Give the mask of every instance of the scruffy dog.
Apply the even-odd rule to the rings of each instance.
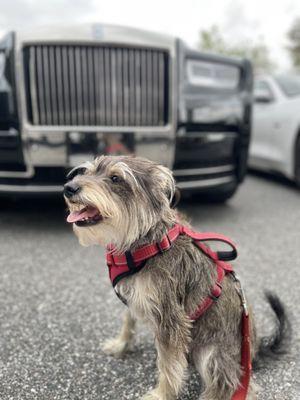
[[[128,305],[121,333],[114,339],[109,340],[104,347],[105,352],[118,357],[124,354],[133,340],[136,319],[140,319],[146,322],[154,333],[158,357],[157,362],[159,373],[158,384],[156,388],[144,396],[143,400],[171,400],[178,396],[185,380],[189,361],[193,362],[202,377],[204,391],[201,398],[208,400],[230,400],[239,384],[241,373],[241,318],[242,312],[241,301],[235,282],[230,273],[224,277],[222,295],[198,320],[192,321],[189,317],[197,308],[203,299],[207,297],[216,278],[215,263],[195,245],[190,237],[182,235],[173,243],[169,250],[149,259],[144,267],[138,272],[121,280],[116,286],[117,292]],[[135,250],[146,244],[159,242],[169,229],[178,222],[179,214],[170,206],[175,192],[175,184],[171,170],[143,158],[124,156],[102,156],[91,162],[87,162],[70,172],[64,191],[65,198],[70,211],[68,222],[72,223],[74,231],[82,245],[100,244],[104,246],[112,246],[116,254]],[[287,323],[282,305],[276,296],[269,295],[268,299],[277,317],[277,328],[273,336],[258,343],[251,311],[250,317],[252,359],[257,354],[264,356],[281,351]],[[251,380],[247,400],[256,400],[254,384]],[[180,224],[187,223],[181,219]]]

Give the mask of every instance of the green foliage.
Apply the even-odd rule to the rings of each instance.
[[[300,17],[298,17],[293,23],[291,28],[288,33],[288,37],[291,43],[291,44],[288,48],[289,51],[292,59],[293,64],[296,69],[300,70]]]
[[[269,54],[269,50],[264,43],[252,43],[244,41],[236,45],[232,45],[227,43],[223,37],[219,29],[215,24],[210,29],[206,30],[202,30],[200,33],[200,38],[198,46],[200,50],[212,52],[220,54],[242,58],[246,58],[252,61],[255,70],[260,72],[262,71],[266,72],[270,72],[274,70],[275,65],[271,59]]]

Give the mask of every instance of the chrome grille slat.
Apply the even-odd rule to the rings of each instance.
[[[36,82],[38,89],[38,95],[39,111],[40,119],[39,123],[44,126],[46,123],[45,98],[44,79],[43,62],[42,54],[42,50],[41,46],[37,46],[36,56],[37,74],[37,82]]]
[[[147,125],[151,125],[151,121],[153,117],[152,98],[153,100],[153,89],[152,84],[153,86],[152,69],[152,56],[151,51],[147,51]]]
[[[130,49],[129,52],[129,125],[134,125],[135,121],[135,73],[134,66],[135,68],[134,61],[134,50]]]
[[[124,125],[123,116],[123,93],[124,89],[123,87],[122,66],[122,52],[121,48],[116,50],[117,54],[117,79],[116,84],[118,89],[117,92],[117,123],[120,127]]]
[[[33,44],[24,47],[24,62],[28,107],[28,119],[31,124],[37,126],[106,126],[110,127],[161,126],[168,122],[168,72],[168,57],[165,51],[157,49],[135,48],[104,45]]]
[[[52,113],[53,123],[54,125],[58,125],[58,104],[57,100],[56,79],[55,60],[54,51],[54,47],[50,45],[49,50],[49,61],[50,81],[50,93],[52,109]]]
[[[88,74],[89,99],[89,110],[90,124],[95,126],[96,122],[96,116],[95,97],[95,89],[93,84],[95,81],[94,71],[94,67],[93,52],[91,48],[88,48],[87,51]]]
[[[136,82],[135,90],[136,92],[136,114],[135,112],[136,118],[135,123],[136,127],[141,125],[141,56],[140,51],[135,51],[135,62]]]
[[[154,124],[157,125],[158,125],[159,106],[158,105],[159,91],[158,84],[158,80],[157,78],[154,82],[153,80],[153,116]],[[152,66],[153,70],[153,76],[158,76],[158,54],[155,52],[154,51],[153,58],[153,62]]]
[[[159,54],[158,67],[158,94],[159,92],[158,101],[158,111],[163,107],[164,101],[164,66],[165,68],[164,61],[164,56],[163,54]],[[161,113],[159,111],[159,116],[158,125],[163,125],[163,121]]]
[[[62,68],[63,70],[62,75],[63,97],[63,101],[65,113],[65,124],[70,126],[71,122],[71,117],[70,96],[70,85],[69,81],[70,77],[69,67],[68,63],[67,52],[68,51],[66,46],[65,45],[62,49]]]
[[[83,101],[82,105],[83,109],[83,119],[84,125],[90,125],[89,118],[89,104],[90,96],[88,82],[88,70],[87,55],[86,48],[81,48],[80,51],[81,56],[82,74],[82,87]]]
[[[111,89],[112,109],[112,124],[113,126],[117,126],[117,81],[116,83],[117,77],[117,67],[116,54],[116,50],[112,49],[110,53],[111,57]]]
[[[147,105],[147,84],[146,79],[147,81],[146,70],[146,51],[142,51],[141,56],[141,124],[142,126],[146,125],[147,117],[147,109],[146,111]]]
[[[124,48],[123,59],[123,75],[124,95],[124,122],[125,126],[129,126],[129,77],[128,58],[128,50]]]
[[[81,54],[80,47],[76,46],[75,51],[75,72],[76,80],[75,78],[76,86],[76,90],[77,110],[77,114],[78,124],[82,121],[83,125],[83,100],[82,79],[82,75],[81,71],[82,67],[81,58]]]
[[[105,102],[106,106],[105,121],[105,125],[110,126],[112,125],[111,120],[112,113],[111,94],[111,66],[110,53],[109,49],[105,49],[104,52],[104,61],[105,69],[104,67],[105,85]]]
[[[64,125],[65,123],[65,112],[63,98],[63,90],[62,73],[61,52],[62,49],[60,47],[56,47],[55,50],[55,58],[56,64],[57,78],[56,83],[57,81],[57,88],[58,108],[58,115],[59,125]]]
[[[68,50],[69,71],[70,87],[70,103],[71,107],[70,111],[71,117],[71,125],[76,125],[77,123],[77,112],[76,91],[76,80],[75,73],[75,49],[71,46]]]
[[[31,49],[30,47],[29,62],[29,72],[30,88],[31,92],[32,108],[33,122],[35,125],[39,124],[39,119],[38,106],[37,97],[36,86],[37,88],[36,81],[36,72],[35,70],[36,62],[35,60],[36,50],[33,46]]]
[[[99,94],[100,106],[99,104],[100,110],[98,110],[98,111],[100,115],[99,125],[105,125],[106,121],[106,115],[105,94],[105,77],[104,70],[105,72],[104,57],[104,51],[103,49],[99,49],[98,57],[99,63]]]

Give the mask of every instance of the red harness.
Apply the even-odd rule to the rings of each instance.
[[[186,235],[193,239],[194,244],[205,254],[214,261],[217,269],[217,277],[215,283],[211,289],[210,293],[190,316],[190,319],[194,321],[200,318],[218,299],[222,292],[222,282],[227,273],[231,273],[235,280],[239,285],[238,291],[242,301],[243,311],[241,324],[242,334],[241,359],[242,375],[239,387],[233,395],[232,400],[245,400],[247,396],[252,368],[251,364],[250,345],[250,332],[248,312],[246,304],[246,300],[242,289],[239,280],[234,273],[232,265],[227,262],[237,258],[237,251],[235,246],[230,239],[222,235],[214,233],[203,233],[195,232],[188,228],[177,223],[162,239],[159,243],[153,243],[139,248],[133,252],[128,251],[122,254],[114,254],[112,245],[108,247],[106,255],[107,264],[109,269],[109,274],[113,287],[122,279],[138,272],[144,267],[148,259],[163,253],[171,248],[173,242],[177,239],[179,235]],[[222,242],[230,246],[232,250],[215,252],[202,242],[215,241]]]

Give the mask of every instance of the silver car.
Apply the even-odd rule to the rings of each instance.
[[[255,103],[253,113],[253,129],[249,163],[250,167],[257,169],[280,172],[287,177],[293,180],[300,186],[300,81],[300,76],[286,75],[279,75],[277,76],[263,76],[256,78],[254,93]]]

